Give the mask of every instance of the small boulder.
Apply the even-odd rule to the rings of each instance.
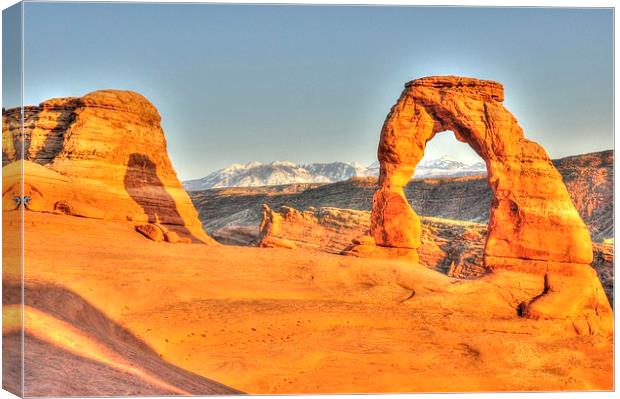
[[[154,241],[159,242],[164,241],[164,234],[160,228],[153,224],[147,224],[135,226],[135,230],[137,231],[146,237]]]

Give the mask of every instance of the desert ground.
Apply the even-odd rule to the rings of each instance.
[[[61,358],[76,357],[73,363],[64,362],[71,383],[63,387],[64,374],[51,375],[45,384],[26,379],[26,394],[33,395],[44,393],[82,395],[98,392],[135,393],[196,393],[214,381],[246,393],[308,393],[464,391],[608,390],[613,388],[613,343],[611,335],[578,335],[570,322],[519,318],[514,307],[528,290],[537,289],[530,276],[504,270],[479,280],[456,280],[432,270],[402,261],[353,258],[301,249],[260,248],[153,242],[135,232],[130,224],[26,211],[25,216],[25,317],[26,343],[26,367],[37,367],[35,355],[45,353],[43,364],[52,358],[52,347]],[[89,386],[92,368],[82,368],[89,362],[109,370],[96,387]],[[19,282],[19,273],[5,269],[4,289]],[[125,387],[115,385],[129,374],[135,382]],[[5,311],[4,334],[13,326]],[[6,212],[4,231],[13,226]],[[150,358],[154,353],[162,360],[136,361]],[[506,288],[518,280],[521,287]]]

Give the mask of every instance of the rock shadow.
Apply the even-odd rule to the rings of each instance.
[[[184,369],[166,361],[146,343],[131,332],[110,319],[78,294],[63,287],[50,284],[26,284],[24,288],[24,304],[69,324],[94,338],[109,350],[163,382],[186,391],[193,395],[221,395],[240,394],[241,392],[227,386]],[[139,394],[171,394],[144,381],[96,361],[73,354],[52,344],[34,338],[25,331],[25,387],[27,396],[96,396],[113,394],[122,396]],[[8,282],[3,282],[3,290],[16,292],[8,297],[17,298],[21,286]],[[10,339],[13,334],[8,334],[4,339]],[[66,381],[69,375],[72,381]]]
[[[67,102],[61,106],[27,106],[20,108],[3,109],[3,120],[10,128],[3,132],[3,166],[16,160],[28,160],[43,165],[51,164],[64,147],[64,138],[67,130],[75,121],[77,117],[75,110],[82,105],[78,98]],[[32,135],[37,125],[44,126],[38,128],[47,131],[45,140],[37,150],[35,154],[31,154],[32,140]],[[9,153],[4,151],[5,144],[7,148],[12,147],[14,153]],[[41,113],[45,114],[45,120],[41,120]],[[23,130],[22,127],[22,115],[23,117]]]
[[[64,137],[69,127],[73,124],[77,117],[75,110],[81,104],[76,100],[66,108],[61,109],[57,118],[57,124],[51,128],[45,139],[44,143],[34,156],[32,160],[37,163],[44,165],[51,163],[62,150],[64,146]],[[36,125],[40,117],[40,112],[34,116],[33,126]],[[25,155],[28,160],[28,153],[26,150]],[[30,145],[30,138],[29,140],[29,147]]]
[[[24,131],[27,129],[21,127],[22,113],[24,114],[24,126],[29,123],[28,117],[30,114],[25,106],[22,111],[22,108],[12,108],[8,109],[2,108],[3,123],[2,142],[3,140],[2,163],[2,167],[12,162],[23,159],[23,154],[28,151],[30,133]],[[25,139],[24,134],[29,138]]]
[[[157,175],[157,166],[147,155],[139,153],[132,153],[129,157],[126,172],[124,178],[124,186],[131,198],[139,204],[148,218],[149,223],[159,223],[166,224],[169,228],[182,236],[190,238],[194,242],[203,242],[194,236],[185,225],[185,221],[178,211],[176,203],[171,195],[167,192],[163,183]]]

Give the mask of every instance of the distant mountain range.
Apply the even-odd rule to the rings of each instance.
[[[185,189],[191,191],[228,187],[252,187],[281,185],[297,183],[332,183],[347,180],[352,177],[370,177],[379,175],[379,165],[378,161],[366,167],[356,163],[335,162],[327,163],[315,163],[298,165],[287,161],[275,161],[270,163],[251,162],[246,164],[234,164],[214,172],[203,178],[183,182]],[[444,156],[438,159],[422,162],[417,166],[414,177],[419,178],[453,177],[486,174],[486,165],[481,162],[470,165]]]
[[[416,168],[414,176],[416,178],[454,177],[486,174],[486,166],[484,162],[479,162],[472,164],[467,164],[453,159],[447,156],[443,156],[440,158],[420,163]]]

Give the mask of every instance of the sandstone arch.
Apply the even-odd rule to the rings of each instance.
[[[521,298],[514,305],[519,315],[534,318],[568,318],[577,332],[593,333],[599,329],[611,330],[611,308],[595,272],[589,265],[592,261],[592,245],[588,231],[571,201],[560,175],[541,146],[525,137],[516,119],[502,104],[504,97],[503,86],[496,82],[451,76],[422,78],[407,83],[398,101],[392,108],[383,126],[378,151],[380,166],[379,186],[373,198],[370,232],[376,245],[373,249],[362,243],[353,246],[349,254],[360,256],[368,254],[417,260],[417,250],[420,246],[420,220],[405,198],[403,187],[410,180],[417,164],[423,156],[426,143],[440,132],[452,130],[458,140],[470,145],[486,163],[489,183],[493,193],[484,256],[485,266],[491,270],[532,274],[539,279],[539,291],[531,294],[516,294]],[[514,294],[518,290],[520,276],[514,275]]]
[[[491,268],[512,265],[521,260],[545,261],[590,264],[592,260],[592,246],[588,231],[572,203],[561,178],[544,149],[536,143],[525,138],[523,132],[516,119],[502,104],[504,97],[502,85],[497,82],[450,76],[423,78],[406,83],[405,89],[387,117],[382,130],[378,153],[381,168],[378,189],[373,198],[371,233],[378,246],[416,250],[420,245],[420,222],[404,196],[403,187],[410,179],[417,164],[423,156],[426,143],[439,132],[451,130],[459,141],[469,144],[486,163],[488,172],[488,182],[493,192],[487,240],[484,253],[485,264]]]

